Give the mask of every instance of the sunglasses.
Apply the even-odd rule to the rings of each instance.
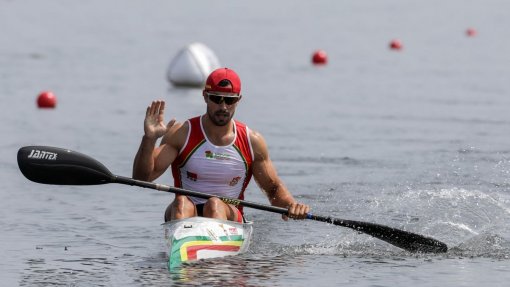
[[[206,93],[206,96],[207,94],[209,100],[210,100],[216,104],[222,104],[224,101],[226,105],[232,105],[236,103],[240,100],[240,96],[224,96],[216,94],[210,93]]]

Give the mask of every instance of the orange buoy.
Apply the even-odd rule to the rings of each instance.
[[[40,93],[37,99],[37,104],[39,108],[55,108],[56,106],[56,98],[54,94],[52,92],[48,91],[44,91]]]
[[[391,41],[389,47],[390,45],[390,49],[395,50],[401,50],[403,46],[401,41],[397,39],[395,39]]]
[[[473,37],[476,36],[477,32],[474,28],[468,28],[466,31],[466,35],[469,37]]]
[[[318,50],[314,52],[312,58],[312,63],[315,65],[325,65],[327,62],[327,53],[323,50]]]

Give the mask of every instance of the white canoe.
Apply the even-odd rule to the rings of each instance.
[[[202,217],[192,217],[187,219],[175,220],[164,223],[165,239],[167,244],[168,260],[168,267],[171,269],[177,267],[183,262],[211,258],[215,258],[239,254],[248,250],[252,234],[252,222],[241,223]]]

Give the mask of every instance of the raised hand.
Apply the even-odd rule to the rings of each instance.
[[[161,137],[166,134],[168,130],[172,127],[175,122],[175,119],[173,119],[165,126],[164,119],[164,114],[165,102],[161,100],[157,100],[152,102],[151,106],[147,107],[145,120],[144,121],[144,128],[145,136],[149,138],[156,139]]]

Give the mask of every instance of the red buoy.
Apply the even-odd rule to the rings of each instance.
[[[468,28],[466,31],[466,35],[469,37],[473,37],[476,36],[477,32],[474,28]]]
[[[48,91],[44,91],[40,93],[37,99],[37,104],[39,108],[55,108],[56,106],[56,98],[54,94],[52,92]]]
[[[395,50],[401,50],[403,46],[401,41],[397,39],[395,39],[391,41],[389,47],[390,45],[390,49]]]
[[[312,58],[312,63],[315,65],[325,65],[327,62],[327,55],[325,51],[323,50],[318,50],[314,52]]]

